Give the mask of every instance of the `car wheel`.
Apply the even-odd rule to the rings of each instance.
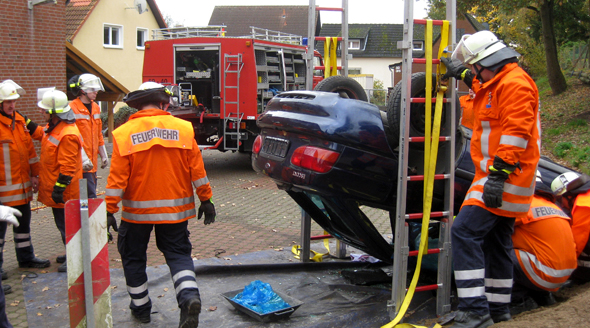
[[[368,101],[367,95],[363,87],[354,79],[343,76],[332,76],[325,79],[318,83],[314,89],[316,91],[332,92],[337,93],[343,98],[355,99],[364,101]]]
[[[393,88],[387,104],[387,118],[389,127],[387,136],[390,147],[394,149],[398,147],[402,113],[401,108],[402,90],[401,81]],[[425,103],[411,103],[410,118],[409,137],[423,137],[425,134]],[[413,73],[411,80],[411,98],[425,98],[426,73]],[[450,126],[446,120],[445,112],[451,108],[451,103],[444,103],[441,124],[441,136],[450,134],[449,130]],[[458,126],[460,119],[460,109],[458,96],[456,96],[456,119],[455,126]],[[433,88],[432,97],[436,98],[436,75],[432,74],[432,81]],[[419,149],[424,149],[424,143],[410,143],[410,148]],[[432,111],[432,116],[434,116],[435,106],[433,102]]]

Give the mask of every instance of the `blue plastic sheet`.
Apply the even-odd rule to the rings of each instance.
[[[258,313],[265,314],[291,307],[290,305],[283,300],[280,296],[275,293],[270,285],[259,280],[255,280],[245,287],[243,291],[234,296],[232,300]]]

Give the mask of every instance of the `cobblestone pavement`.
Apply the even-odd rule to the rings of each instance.
[[[301,219],[301,210],[285,192],[278,189],[271,179],[252,170],[249,154],[227,152],[223,153],[215,150],[205,150],[203,154],[206,168],[213,190],[213,199],[218,214],[214,224],[206,226],[200,221],[193,219],[189,222],[190,237],[193,247],[192,256],[198,259],[240,254],[269,249],[289,251],[291,246],[300,243]],[[55,262],[56,256],[64,254],[65,249],[53,220],[52,210],[33,200],[32,205],[33,210],[31,227],[33,243],[37,257],[51,259],[51,267],[44,269],[20,269],[16,260],[12,233],[7,232],[4,250],[4,269],[8,272],[9,278],[1,283],[11,285],[13,293],[6,295],[8,317],[13,327],[28,327],[26,310],[21,282],[26,276],[33,279],[37,275],[57,271],[59,264]],[[375,226],[383,233],[390,233],[388,213],[372,209],[366,212],[372,219]],[[148,250],[148,266],[154,266],[166,263],[164,257],[155,245],[153,233]],[[122,268],[115,241],[109,244],[110,268]],[[107,177],[109,172],[108,168],[98,170],[98,193],[104,193]],[[323,235],[323,230],[312,221],[312,235]],[[120,213],[115,216],[120,220]]]

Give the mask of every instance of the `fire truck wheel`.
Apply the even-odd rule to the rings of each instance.
[[[392,91],[386,106],[387,114],[387,118],[389,129],[386,131],[389,145],[393,148],[397,148],[399,143],[400,126],[401,116],[401,105],[402,91],[401,82],[398,82]],[[411,103],[410,116],[409,137],[423,137],[425,134],[425,103]],[[421,72],[412,74],[411,83],[411,98],[425,98],[426,73]],[[451,103],[444,103],[441,122],[441,136],[450,135],[450,126],[446,119],[446,111],[451,108]],[[458,96],[456,96],[456,128],[459,128],[460,114],[460,109]],[[432,97],[436,99],[436,75],[432,74],[432,87],[433,85]],[[424,143],[410,143],[410,148],[419,149],[424,149]],[[434,102],[431,110],[431,114],[434,119],[435,107]]]
[[[363,101],[368,101],[367,95],[363,87],[355,80],[351,78],[346,77],[337,75],[326,78],[317,84],[314,90],[317,91],[334,92],[339,94],[343,98],[355,99]]]

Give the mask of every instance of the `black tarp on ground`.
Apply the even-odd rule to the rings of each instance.
[[[304,264],[294,260],[290,252],[264,251],[195,261],[198,282],[203,304],[199,327],[318,327],[380,327],[390,321],[386,305],[391,296],[390,284],[371,287],[350,285],[339,272],[344,269],[349,271],[352,266],[363,267],[362,263],[339,260],[329,260],[322,263]],[[122,269],[111,269],[112,302],[114,327],[177,327],[180,314],[168,268],[163,265],[156,267],[148,267],[149,291],[153,306],[150,324],[140,324],[131,316],[129,308],[129,297],[127,293]],[[22,280],[27,312],[29,327],[69,327],[69,310],[67,304],[67,288],[66,273],[49,273]],[[269,284],[274,288],[304,303],[287,319],[264,324],[237,310],[219,294],[243,288],[253,280],[260,280]],[[408,311],[410,315],[406,322],[425,324],[425,320],[430,322],[435,316],[435,299],[430,292],[417,293]]]

